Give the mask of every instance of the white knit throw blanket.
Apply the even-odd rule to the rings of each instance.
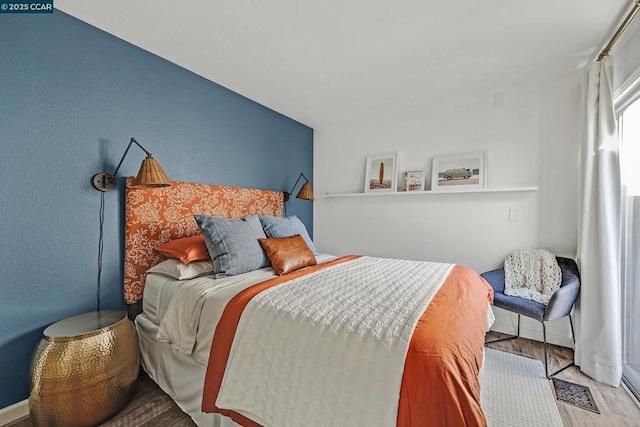
[[[529,249],[525,250],[517,250],[507,257],[504,264],[505,276],[505,284],[504,295],[515,296],[533,300],[546,305],[555,291],[560,287],[562,276],[561,270],[554,254],[546,250],[540,249]]]

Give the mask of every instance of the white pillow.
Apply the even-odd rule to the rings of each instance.
[[[186,280],[214,273],[213,265],[212,261],[196,261],[188,264],[184,264],[180,261],[176,259],[168,259],[147,270],[147,273],[157,274],[173,278],[177,280]]]

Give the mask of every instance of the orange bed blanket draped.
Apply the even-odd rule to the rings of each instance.
[[[398,427],[451,426],[487,426],[480,404],[480,390],[478,375],[482,363],[486,318],[487,302],[493,299],[492,289],[474,270],[461,266],[455,266],[419,320],[409,345],[400,392],[397,422]],[[357,256],[348,256],[257,284],[239,293],[227,305],[215,331],[206,375],[202,406],[203,412],[218,412],[247,427],[260,427],[257,423],[235,412],[219,408],[215,406],[238,323],[245,307],[254,296],[266,289],[292,279],[357,258]]]

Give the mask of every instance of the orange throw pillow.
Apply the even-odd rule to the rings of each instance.
[[[170,258],[176,259],[180,260],[183,264],[191,263],[189,262],[212,260],[206,246],[204,238],[202,235],[197,235],[190,237],[182,238],[170,241],[155,248],[156,251]]]
[[[263,238],[258,240],[265,251],[270,262],[277,275],[284,275],[303,268],[317,264],[316,258],[300,234],[288,237],[276,238]]]

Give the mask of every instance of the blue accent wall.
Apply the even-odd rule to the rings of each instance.
[[[95,309],[99,221],[100,193],[91,186],[91,177],[100,171],[113,172],[131,137],[135,137],[160,163],[170,178],[175,180],[289,191],[301,171],[312,180],[313,156],[313,130],[308,127],[57,10],[49,15],[0,15],[0,409],[28,397],[28,370],[30,357],[46,326],[66,317]],[[124,202],[123,176],[135,175],[145,153],[133,146],[122,166],[117,190],[106,193],[104,253],[101,296],[103,309],[125,309],[122,293]],[[293,199],[287,203],[287,213],[298,215],[312,232],[312,202]]]

